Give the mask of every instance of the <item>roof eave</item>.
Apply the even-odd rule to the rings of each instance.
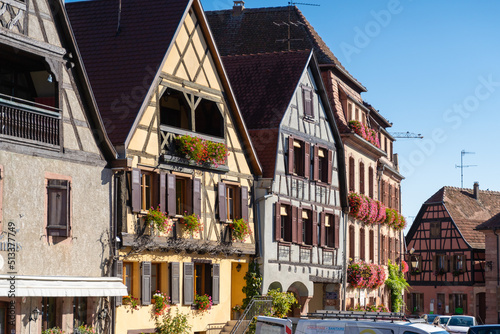
[[[342,68],[337,64],[335,63],[331,63],[333,64],[320,64],[319,67],[322,68],[332,68],[336,69],[349,79],[349,80],[363,92],[367,92],[367,88],[364,86],[358,81],[349,73]]]

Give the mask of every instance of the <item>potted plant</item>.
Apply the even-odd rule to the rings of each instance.
[[[64,334],[65,332],[61,329],[58,327],[54,327],[42,331],[42,334]]]
[[[145,218],[145,221],[155,228],[157,231],[165,233],[169,233],[172,228],[172,220],[168,218],[167,214],[161,211],[159,205],[156,209],[152,207],[150,209],[147,214]]]
[[[232,236],[232,240],[235,241],[239,241],[244,242],[248,236],[250,236],[252,232],[248,222],[246,221],[242,218],[234,220],[228,225],[231,230]]]
[[[236,304],[233,308],[232,306],[233,315],[233,319],[235,320],[239,320],[239,317],[240,319],[242,309],[240,305]]]
[[[74,333],[83,334],[94,334],[96,333],[95,329],[90,326],[84,325],[86,324],[80,324],[76,329]]]
[[[132,296],[124,296],[122,300],[123,304],[126,305],[130,305],[131,309],[135,310],[139,310],[139,299]]]
[[[158,291],[153,295],[154,303],[154,308],[153,310],[155,317],[161,316],[164,312],[169,306],[170,301],[170,297],[165,294],[166,293],[160,293],[162,292]]]
[[[202,231],[203,230],[203,226],[201,222],[201,220],[199,216],[193,213],[194,214],[188,215],[186,211],[183,217],[180,221],[180,223],[183,227],[185,231],[187,231],[191,233],[196,233],[196,234]]]
[[[211,307],[213,305],[211,296],[207,295],[208,294],[201,295],[195,294],[194,305],[196,309],[201,311],[203,312],[209,310]]]

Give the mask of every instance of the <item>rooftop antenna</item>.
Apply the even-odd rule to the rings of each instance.
[[[121,7],[122,2],[123,1],[119,0],[118,18],[118,22],[116,34],[117,36],[120,32],[121,28],[120,24],[121,26],[121,9],[122,5]]]
[[[291,49],[291,42],[294,41],[301,41],[304,39],[292,39],[291,36],[291,25],[297,26],[301,25],[305,25],[300,21],[294,22],[291,21],[291,10],[292,6],[299,5],[320,6],[319,4],[304,3],[300,3],[292,1],[288,1],[288,22],[280,22],[282,23],[272,22],[275,24],[279,26],[283,25],[287,25],[288,31],[288,35],[286,39],[279,39],[275,41],[278,42],[287,42],[287,50],[290,51]]]
[[[461,164],[459,165],[455,165],[456,168],[461,168],[461,188],[463,188],[463,168],[472,167],[478,166],[476,165],[464,165],[463,162],[463,156],[466,154],[475,154],[475,152],[467,152],[464,150],[462,150],[461,153]]]

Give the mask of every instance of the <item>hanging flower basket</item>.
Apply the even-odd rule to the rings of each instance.
[[[252,232],[248,222],[242,218],[240,219],[234,220],[228,225],[232,232],[232,240],[235,241],[240,241],[244,242],[251,234]]]
[[[383,285],[385,281],[386,276],[384,267],[374,264],[369,264],[363,261],[357,261],[349,264],[347,271],[347,280],[351,287],[356,288],[362,288],[375,289]]]
[[[213,305],[211,296],[207,295],[208,294],[201,295],[195,294],[194,304],[196,309],[203,312],[208,310],[211,309],[212,304]]]
[[[226,146],[222,143],[218,143],[187,135],[183,135],[175,138],[177,153],[182,156],[186,156],[189,160],[193,160],[198,164],[212,164],[217,167],[220,165],[225,164],[229,154]]]

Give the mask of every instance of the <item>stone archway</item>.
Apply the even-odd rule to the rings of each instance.
[[[293,292],[298,301],[299,308],[294,308],[291,312],[291,316],[298,317],[302,315],[306,315],[308,312],[308,305],[310,300],[313,296],[309,296],[309,292],[307,287],[301,282],[295,282],[288,288],[287,292]]]

